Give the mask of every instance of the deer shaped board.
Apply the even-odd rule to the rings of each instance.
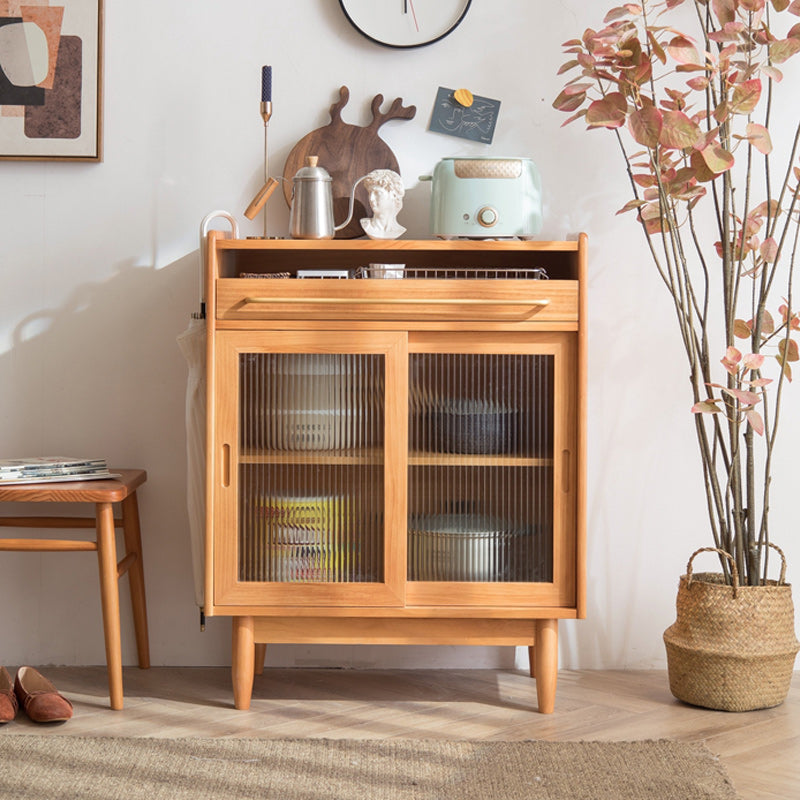
[[[372,122],[365,127],[345,123],[341,117],[342,110],[348,102],[350,94],[347,85],[339,89],[339,100],[330,107],[331,123],[304,136],[289,153],[284,168],[284,192],[287,203],[291,205],[292,178],[304,164],[307,156],[317,156],[319,165],[327,170],[332,179],[334,219],[339,222],[346,218],[353,186],[357,179],[376,169],[388,169],[399,173],[398,162],[391,149],[378,135],[378,130],[384,123],[394,119],[412,120],[416,113],[416,106],[403,107],[401,98],[395,99],[386,113],[379,111],[384,99],[382,94],[376,95],[371,102]],[[365,235],[359,220],[368,215],[368,196],[365,188],[360,184],[356,190],[353,215],[349,224],[336,233],[336,238],[352,239]]]

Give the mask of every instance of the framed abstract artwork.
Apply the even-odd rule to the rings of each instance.
[[[102,161],[102,96],[103,0],[0,0],[0,160],[39,160]]]

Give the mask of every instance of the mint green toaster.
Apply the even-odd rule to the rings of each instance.
[[[443,158],[436,166],[432,176],[421,176],[420,180],[432,180],[430,223],[432,235],[441,238],[499,238],[510,237],[533,238],[542,228],[542,199],[540,175],[533,161],[527,158],[474,157],[470,158]]]

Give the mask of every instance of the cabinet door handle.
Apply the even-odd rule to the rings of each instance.
[[[346,304],[415,305],[424,304],[447,305],[509,305],[546,306],[550,304],[550,299],[496,299],[474,298],[463,299],[449,298],[436,299],[426,298],[422,299],[400,298],[343,298],[321,297],[303,298],[293,297],[289,298],[245,297],[245,303],[264,304],[331,304],[335,305]]]
[[[224,488],[229,488],[231,483],[231,449],[229,444],[223,444],[222,449],[221,476],[221,483]]]
[[[550,304],[550,299],[488,299],[474,298],[462,299],[448,298],[436,299],[384,298],[380,299],[370,298],[340,298],[322,297],[302,298],[294,297],[286,298],[246,297],[243,302],[251,304],[302,305],[336,306],[347,305],[353,306],[378,305],[391,305],[408,307],[425,305],[432,306],[445,306],[476,307],[487,308],[495,306],[508,306],[523,307],[527,309],[517,313],[522,318],[528,317]]]
[[[562,491],[565,493],[569,493],[571,486],[571,466],[570,459],[571,455],[570,451],[565,449],[562,453]]]

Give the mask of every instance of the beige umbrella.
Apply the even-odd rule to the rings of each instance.
[[[177,343],[187,362],[189,368],[186,395],[187,491],[187,503],[196,604],[201,608],[201,625],[204,605],[205,533],[206,405],[206,339],[204,283],[205,255],[207,235],[210,223],[219,216],[230,222],[233,239],[238,237],[238,226],[234,218],[226,211],[213,211],[204,218],[200,227],[201,281],[199,313],[193,313],[187,329],[177,337]]]

